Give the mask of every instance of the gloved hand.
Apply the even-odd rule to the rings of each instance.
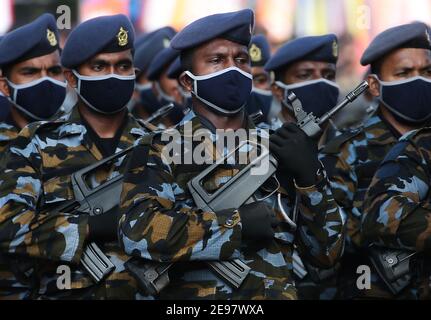
[[[318,154],[317,141],[314,140],[306,135],[296,124],[288,123],[275,131],[270,137],[270,144],[269,142],[270,152],[277,158],[279,165],[279,170],[282,175],[291,176],[295,179],[297,185],[301,187],[306,187],[314,185],[316,182],[316,173],[320,167],[320,163],[318,160]]]
[[[274,236],[274,229],[278,226],[279,222],[277,219],[273,210],[263,202],[255,202],[250,204],[244,205],[238,209],[242,223],[242,240],[252,245],[259,244],[264,244],[272,240]]]
[[[116,241],[117,237],[117,233],[119,221],[119,207],[115,207],[107,212],[100,215],[90,216],[88,220],[89,231],[88,240],[91,242],[95,241],[102,242]]]

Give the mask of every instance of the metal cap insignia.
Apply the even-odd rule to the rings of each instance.
[[[121,27],[117,35],[118,43],[118,45],[122,47],[127,45],[128,43],[128,32],[122,27]]]

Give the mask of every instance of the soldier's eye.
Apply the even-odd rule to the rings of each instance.
[[[128,70],[132,67],[131,66],[130,64],[122,64],[121,66],[120,64],[120,69],[123,70]]]
[[[303,80],[305,80],[309,78],[310,76],[310,74],[308,73],[301,73],[297,75],[297,78]]]
[[[54,67],[49,69],[49,73],[53,74],[54,75],[58,75],[62,73],[62,71],[61,67]]]
[[[323,79],[324,78],[328,80],[333,81],[335,80],[335,75],[334,73],[331,73],[324,75]]]
[[[21,72],[21,74],[27,76],[36,74],[38,71],[37,69],[33,68],[26,68],[27,69],[23,69]]]
[[[99,72],[103,70],[103,66],[98,64],[94,65],[93,64],[92,68],[94,71]]]
[[[248,58],[244,57],[240,57],[236,59],[237,62],[241,64],[247,64],[249,60]]]

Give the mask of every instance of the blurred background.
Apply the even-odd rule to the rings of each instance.
[[[342,88],[350,88],[362,77],[365,70],[359,64],[360,56],[369,42],[376,34],[389,27],[414,21],[421,21],[431,24],[431,0],[289,0],[129,0],[0,0],[0,34],[30,21],[46,11],[60,17],[63,11],[58,11],[60,6],[67,6],[70,10],[71,27],[80,22],[96,16],[123,13],[130,17],[138,33],[151,31],[168,24],[178,30],[195,19],[214,13],[232,11],[248,7],[254,9],[256,14],[256,33],[262,33],[267,35],[274,51],[283,42],[298,36],[323,34],[332,32],[338,35],[340,52],[337,81]],[[62,35],[64,40],[70,30],[64,29]]]

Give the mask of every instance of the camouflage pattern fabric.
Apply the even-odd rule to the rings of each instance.
[[[430,269],[428,253],[431,247],[431,234],[430,230],[431,208],[429,187],[431,179],[430,169],[431,165],[431,128],[428,127],[413,131],[403,136],[397,144],[390,151],[378,169],[367,193],[364,205],[364,215],[362,223],[362,230],[363,240],[368,244],[374,244],[390,248],[415,251],[423,254],[421,263],[427,263],[417,274],[412,267],[413,279],[411,285],[395,298],[430,299]]]
[[[8,144],[12,141],[18,136],[19,130],[19,129],[12,125],[5,122],[1,122],[0,125],[0,155],[4,153],[6,151]]]
[[[352,131],[347,131],[327,144],[320,153],[320,158],[327,171],[334,197],[341,208],[346,220],[346,246],[344,256],[341,261],[341,267],[335,286],[337,290],[335,297],[339,299],[364,298],[372,298],[381,297],[381,292],[386,290],[378,275],[373,272],[372,277],[372,290],[358,290],[356,286],[357,277],[356,270],[357,266],[363,264],[369,265],[368,253],[362,249],[360,227],[362,215],[362,207],[365,195],[373,176],[379,165],[391,148],[398,140],[394,133],[378,114],[374,114],[365,124],[362,128]]]
[[[298,230],[292,231],[287,223],[282,222],[276,231],[275,239],[268,244],[258,247],[250,246],[243,242],[241,234],[242,224],[240,216],[236,210],[220,213],[199,210],[196,206],[187,187],[186,183],[209,165],[205,164],[169,164],[163,156],[163,149],[167,142],[156,136],[149,150],[138,146],[131,155],[129,171],[125,175],[121,202],[120,239],[125,251],[132,256],[148,259],[158,262],[176,262],[170,273],[170,284],[163,290],[158,298],[163,299],[297,299],[297,294],[292,277],[292,252],[294,243],[312,263],[329,268],[335,263],[341,253],[343,245],[342,220],[325,177],[321,177],[317,184],[308,188],[296,188],[296,193],[299,200],[299,211]],[[230,260],[240,258],[251,268],[251,272],[238,290],[233,289],[223,280],[215,275],[203,262],[210,261]],[[205,185],[208,190],[215,190],[243,167],[232,164],[227,164],[206,182]],[[208,127],[201,118],[190,112],[177,127],[181,135],[178,144],[186,144],[184,127],[190,123],[194,131]],[[205,139],[204,147],[212,160],[218,157],[215,145],[217,137],[213,130],[210,139]],[[264,200],[275,210],[278,217],[282,220],[275,195]],[[282,200],[284,209],[289,213],[293,207],[293,199],[283,195]],[[192,153],[196,145],[185,145],[185,149]],[[249,120],[247,128],[254,128]],[[143,160],[146,154],[149,159]]]
[[[132,299],[136,297],[135,282],[124,270],[123,264],[127,257],[115,242],[105,243],[102,247],[105,253],[117,268],[106,280],[96,285],[79,264],[88,233],[88,216],[84,214],[73,214],[69,212],[50,213],[49,209],[57,206],[64,202],[74,198],[71,182],[71,174],[103,158],[83,124],[77,106],[67,120],[63,119],[51,122],[35,122],[24,128],[11,145],[5,157],[6,168],[0,174],[0,251],[5,261],[1,265],[1,277],[0,296],[18,298],[28,297],[45,299],[100,299],[121,298]],[[118,145],[116,153],[132,145],[136,139],[147,133],[132,116],[128,116],[126,124]],[[101,169],[90,176],[89,183],[92,188],[121,173],[124,166],[122,157],[111,166]],[[56,282],[59,276],[56,272],[59,265],[68,265],[71,269],[71,290],[58,290]],[[13,269],[17,265],[22,266],[23,270]],[[42,207],[49,208],[43,211]]]

